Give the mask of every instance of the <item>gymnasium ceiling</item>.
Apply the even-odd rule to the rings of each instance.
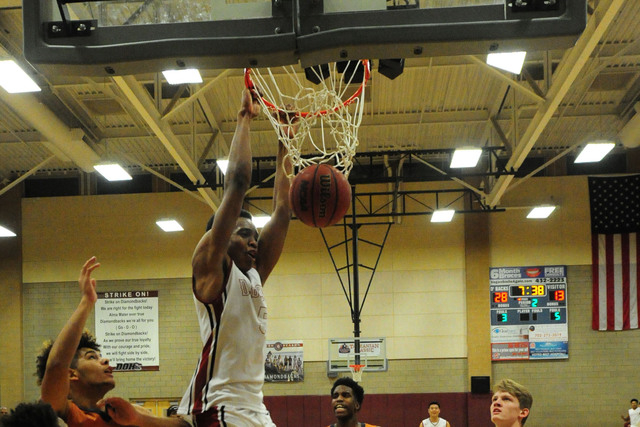
[[[518,77],[486,66],[481,55],[406,59],[404,73],[392,81],[374,70],[369,84],[358,152],[379,154],[373,161],[393,161],[398,152],[418,152],[418,162],[442,168],[452,149],[463,146],[500,147],[496,153],[507,169],[519,174],[487,175],[487,161],[483,162],[473,177],[461,177],[456,184],[471,189],[490,206],[499,206],[506,189],[528,178],[528,174],[561,175],[578,172],[570,168],[577,149],[592,139],[613,139],[618,142],[614,154],[619,160],[615,172],[638,172],[640,131],[640,1],[602,0],[590,2],[589,23],[573,49],[528,53],[525,65],[526,73]],[[151,174],[165,182],[176,174],[183,174],[189,182],[200,181],[214,169],[213,159],[225,157],[233,134],[243,80],[242,69],[203,70],[204,84],[169,88],[158,74],[142,74],[124,77],[76,77],[30,67],[22,53],[22,13],[20,0],[0,0],[0,56],[13,57],[34,74],[43,91],[33,95],[9,95],[0,88],[0,195],[21,181],[42,178],[77,177],[87,182],[93,177],[92,164],[113,157],[125,164],[132,174]],[[275,155],[276,136],[268,120],[260,116],[252,126],[253,156],[267,157]],[[212,206],[218,202],[214,191],[200,188],[200,194]],[[452,4],[465,4],[465,0],[447,0]],[[181,97],[174,98],[176,90],[185,89]],[[90,186],[80,192],[91,194]]]

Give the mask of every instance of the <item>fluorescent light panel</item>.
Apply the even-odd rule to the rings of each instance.
[[[432,214],[431,218],[431,222],[451,222],[452,219],[455,213],[455,210],[449,209],[444,209],[440,210],[435,210]]]
[[[258,216],[253,216],[252,221],[256,228],[263,228],[266,224],[266,223],[270,221],[271,217],[272,216],[260,215]]]
[[[577,157],[573,163],[578,163],[599,162],[615,147],[615,143],[610,141],[595,141],[597,142],[588,143],[583,149]]]
[[[191,83],[202,83],[203,81],[201,75],[197,69],[181,69],[179,70],[168,70],[162,71],[163,74],[168,83],[173,85]]]
[[[15,93],[36,92],[41,90],[39,86],[25,73],[15,61],[11,60],[0,61],[0,85],[9,93]]]
[[[535,219],[544,219],[549,217],[554,210],[555,210],[556,206],[537,206],[539,207],[534,207],[529,213],[526,218]]]
[[[156,221],[156,223],[163,231],[168,232],[172,232],[181,231],[185,230],[183,228],[176,220],[171,219],[169,220],[160,220]]]
[[[221,171],[223,175],[227,173],[226,172],[228,165],[229,161],[225,159],[220,159],[216,161],[216,162]]]
[[[94,165],[94,169],[96,169],[103,177],[109,181],[114,181],[131,180],[132,178],[130,174],[129,174],[118,164],[112,163],[114,164],[106,164]]]
[[[2,226],[0,226],[0,237],[15,237],[16,235],[15,233],[8,229]]]
[[[455,149],[450,166],[452,168],[467,168],[476,166],[482,153],[482,149]]]
[[[523,66],[526,55],[526,52],[509,52],[507,53],[491,53],[487,55],[487,64],[503,70],[508,71],[515,74],[520,74]]]

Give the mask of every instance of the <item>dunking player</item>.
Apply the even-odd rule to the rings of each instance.
[[[264,356],[267,310],[262,288],[281,255],[290,219],[290,209],[288,197],[289,181],[284,171],[291,166],[284,160],[285,148],[280,142],[277,157],[273,201],[275,211],[259,236],[248,212],[242,210],[243,200],[251,180],[252,162],[249,133],[251,120],[258,115],[260,106],[249,91],[244,90],[235,134],[230,147],[228,168],[225,177],[225,191],[217,213],[210,219],[205,233],[196,247],[192,259],[192,285],[203,345],[203,349],[194,374],[180,404],[179,414],[191,414],[196,426],[251,426],[262,427],[274,425],[263,403]],[[295,129],[284,129],[289,135]]]

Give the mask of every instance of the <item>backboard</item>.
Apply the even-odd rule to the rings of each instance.
[[[55,64],[57,69],[66,73],[99,76],[134,74],[176,68],[228,68],[267,67],[299,63],[304,67],[343,60],[446,56],[520,50],[546,50],[571,46],[586,26],[587,0],[241,0],[123,0],[101,1],[53,0],[23,0],[25,57],[34,64]]]
[[[386,340],[382,337],[376,338],[359,338],[360,350],[357,354],[355,343],[356,338],[333,338],[329,339],[329,357],[327,363],[327,370],[328,374],[334,374],[340,372],[350,372],[349,364],[359,364],[366,365],[365,371],[386,371],[388,368],[388,361],[386,355]]]

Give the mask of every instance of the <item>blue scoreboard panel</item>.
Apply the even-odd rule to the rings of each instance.
[[[490,269],[491,343],[493,360],[563,359],[568,357],[567,291],[566,266],[535,266],[531,267],[503,267]]]

